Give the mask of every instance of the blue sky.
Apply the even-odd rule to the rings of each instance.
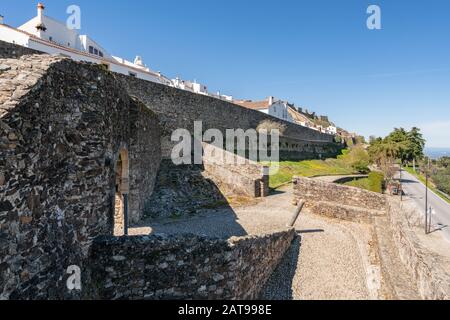
[[[72,4],[80,5],[82,12],[82,33],[88,34],[113,54],[130,59],[139,54],[150,67],[171,77],[179,76],[185,79],[194,79],[207,85],[211,91],[220,91],[238,98],[261,99],[270,95],[285,99],[321,114],[328,115],[337,125],[364,135],[385,135],[395,127],[422,127],[430,147],[450,147],[450,0],[392,0],[388,1],[372,0],[295,0],[289,1],[233,0],[159,1],[140,0],[130,1],[45,0],[46,14],[64,21],[67,19],[66,8]],[[36,0],[1,0],[0,13],[5,16],[5,23],[17,26],[36,15]],[[369,31],[366,26],[366,9],[371,4],[380,5],[382,12],[382,30]]]

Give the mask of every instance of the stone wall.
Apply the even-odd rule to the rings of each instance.
[[[214,208],[227,205],[227,196],[241,196],[253,198],[268,196],[269,191],[269,179],[264,166],[208,144],[203,144],[203,165],[175,165],[171,160],[163,159],[158,174],[154,191],[145,206],[144,212],[146,217],[153,218],[193,215],[205,208]]]
[[[5,58],[18,58],[24,55],[39,54],[43,54],[43,53],[32,49],[5,42],[0,40],[0,59]]]
[[[39,54],[29,55],[26,48],[0,43],[0,93],[0,299],[75,299],[81,297],[76,291],[70,292],[66,289],[67,268],[72,265],[78,265],[84,274],[83,281],[89,281],[91,268],[87,258],[94,238],[113,234],[115,196],[117,183],[117,172],[119,158],[126,155],[129,169],[120,184],[129,186],[130,220],[139,220],[152,192],[160,164],[162,144],[174,128],[182,127],[191,128],[194,120],[204,120],[205,128],[254,128],[268,119],[266,115],[215,99],[111,73],[100,66],[76,62],[65,58]],[[220,244],[224,252],[228,246],[235,256],[230,263],[229,287],[224,296],[253,297],[256,289],[248,288],[250,276],[263,281],[265,274],[271,270],[286,241],[285,235],[243,239]],[[308,149],[318,145],[333,146],[332,137],[304,128],[288,124],[284,137],[309,141]],[[237,268],[234,275],[238,284],[231,284],[231,268]],[[188,205],[193,200],[185,197]],[[125,238],[119,241],[132,241]]]
[[[240,195],[254,198],[261,197],[266,197],[269,193],[269,183],[268,168],[256,162],[244,158],[209,144],[203,143],[203,163],[205,172],[210,179],[214,181],[225,194]]]
[[[309,203],[316,201],[336,202],[344,205],[360,207],[373,210],[386,210],[387,206],[386,198],[384,195],[372,192],[362,189],[333,183],[329,183],[314,179],[299,177],[294,177],[294,194],[300,198],[305,200]]]
[[[130,156],[130,204],[129,202],[130,223],[135,223],[141,220],[147,203],[154,190],[155,183],[161,160],[160,131],[158,117],[143,104],[135,100],[136,108],[130,109],[130,148],[129,152]]]
[[[164,159],[161,163],[156,180],[154,191],[148,200],[145,205],[144,214],[148,218],[175,217],[182,216],[193,215],[205,208],[212,208],[226,205],[227,201],[224,195],[215,182],[210,179],[205,173],[204,167],[200,165],[174,165],[172,161]]]
[[[104,237],[95,241],[91,251],[92,282],[95,286],[90,288],[90,296],[101,299],[147,299],[151,300],[174,299],[255,299],[295,237],[295,231],[291,229],[260,236],[250,236],[225,240],[218,240],[186,235],[170,237],[160,236],[120,237],[122,238]]]
[[[228,129],[240,129],[244,130],[262,128],[280,128],[282,135],[280,139],[280,154],[283,159],[309,159],[316,158],[320,156],[325,157],[336,156],[342,148],[341,144],[334,143],[334,136],[323,133],[269,116],[261,112],[249,109],[218,99],[162,85],[123,75],[118,75],[123,81],[130,95],[137,97],[146,104],[146,106],[156,113],[160,119],[163,130],[162,145],[162,154],[164,158],[169,158],[174,143],[169,140],[173,131],[180,128],[186,129],[193,133],[194,121],[203,121],[203,132],[209,129],[218,129],[224,133]]]
[[[63,58],[44,55],[32,55],[14,59],[0,59],[0,197],[0,298],[43,299],[54,298],[77,298],[68,292],[65,283],[67,277],[66,268],[71,265],[79,265],[83,271],[88,269],[85,262],[93,237],[112,234],[114,209],[115,182],[115,166],[120,148],[139,153],[131,162],[130,171],[136,186],[130,185],[132,203],[133,197],[137,197],[135,208],[142,205],[146,193],[150,190],[157,169],[159,156],[158,147],[160,139],[155,117],[142,112],[142,105],[133,100],[110,73],[97,66],[77,63]]]
[[[387,209],[387,201],[384,195],[368,191],[358,188],[341,185],[333,183],[329,183],[313,179],[298,177],[294,177],[293,181],[294,185],[294,195],[297,199],[306,200],[306,206],[311,208],[314,213],[330,217],[361,222],[369,222],[373,216],[384,215]]]
[[[432,300],[446,300],[450,299],[450,276],[448,266],[450,266],[450,260],[431,251],[423,246],[414,231],[409,224],[408,220],[405,215],[405,211],[401,209],[399,204],[392,200],[389,203],[389,208],[388,215],[395,242],[402,261],[416,280],[418,289],[423,299]]]

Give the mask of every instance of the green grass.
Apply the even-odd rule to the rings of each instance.
[[[358,146],[350,149],[343,150],[341,155],[339,155],[336,159],[332,158],[324,160],[285,161],[278,162],[279,170],[270,176],[269,185],[271,188],[275,189],[291,181],[294,176],[300,176],[307,177],[333,175],[346,175],[357,174],[362,169],[368,170],[367,167],[369,158],[367,152],[362,147]],[[273,167],[274,163],[269,164]]]
[[[279,168],[277,173],[270,176],[270,182],[269,184],[271,188],[277,188],[286,183],[290,182],[294,176],[312,177],[322,175],[346,175],[355,173],[355,170],[343,161],[338,159],[329,159],[325,160],[309,160],[293,162],[291,161],[278,162]]]
[[[382,174],[378,172],[371,172],[368,178],[358,179],[345,183],[344,185],[356,187],[370,191],[380,193],[384,192],[383,191],[383,184],[384,178],[383,174]]]
[[[344,184],[344,185],[361,188],[362,189],[369,190],[371,186],[370,185],[370,180],[367,178],[363,178],[361,179],[356,179],[352,181],[345,183]]]
[[[411,174],[417,178],[424,184],[426,184],[426,178],[422,175],[417,172],[414,171],[413,167],[404,167],[404,170]],[[447,202],[450,203],[450,199],[445,196],[446,195],[441,194],[434,184],[433,184],[429,179],[428,184],[429,189],[436,193],[437,195]]]

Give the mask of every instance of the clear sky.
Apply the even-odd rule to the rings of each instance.
[[[48,15],[63,21],[67,20],[66,8],[72,4],[80,5],[82,13],[82,33],[89,35],[112,54],[129,59],[141,54],[146,64],[170,77],[196,80],[207,85],[211,91],[220,91],[238,98],[261,99],[270,95],[288,100],[318,113],[327,115],[340,127],[366,135],[385,135],[395,127],[409,128],[415,126],[422,128],[428,141],[428,147],[450,147],[450,1],[446,0],[341,0],[295,0],[289,1],[237,0],[153,1],[145,0],[111,1],[101,0],[43,0]],[[36,15],[36,0],[1,0],[0,14],[4,15],[6,24],[17,26]],[[382,30],[367,30],[367,7],[371,4],[380,5],[382,15]]]

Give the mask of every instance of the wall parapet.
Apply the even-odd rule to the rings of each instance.
[[[450,276],[448,268],[450,264],[450,260],[431,251],[423,246],[415,233],[411,228],[404,212],[399,205],[391,199],[388,204],[388,215],[394,238],[400,257],[402,261],[416,281],[419,292],[423,299],[430,300],[446,300],[450,299]]]
[[[221,149],[210,144],[203,143],[203,147],[204,153],[202,158],[205,171],[207,174],[216,184],[224,187],[225,191],[229,191],[236,195],[242,195],[255,198],[268,196],[269,192],[269,172],[268,167],[258,163]]]
[[[43,54],[45,53],[36,50],[17,45],[2,41],[0,41],[0,58],[19,58],[25,55]]]
[[[301,197],[308,202],[317,201],[337,202],[343,205],[362,207],[372,210],[387,210],[387,201],[384,195],[358,188],[349,186],[341,185],[303,177],[293,177],[294,187],[294,195]]]
[[[230,238],[229,240],[213,239],[191,235],[167,236],[162,235],[130,237],[102,237],[95,240],[91,250],[90,261],[92,279],[91,283],[97,286],[90,288],[90,294],[96,299],[147,299],[151,300],[172,299],[255,299],[295,237],[295,232],[292,228],[265,235]]]

